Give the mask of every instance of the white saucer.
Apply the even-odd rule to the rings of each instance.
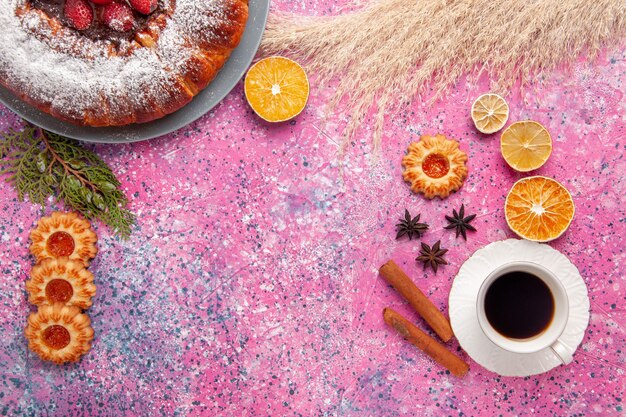
[[[547,245],[523,240],[510,239],[490,244],[474,253],[462,266],[453,283],[449,298],[449,311],[452,328],[461,346],[474,361],[491,371],[504,376],[528,376],[545,372],[562,364],[549,347],[536,353],[524,354],[512,353],[502,349],[489,340],[482,330],[477,319],[476,304],[477,295],[482,282],[493,270],[506,263],[521,260],[530,261],[541,265],[553,272],[561,281],[566,289],[569,300],[569,317],[567,325],[560,339],[574,353],[582,340],[589,321],[589,301],[586,286],[578,270],[565,255]]]

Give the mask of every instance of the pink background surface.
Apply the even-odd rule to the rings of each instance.
[[[499,154],[499,135],[483,136],[474,129],[468,114],[472,100],[488,87],[461,82],[440,102],[432,106],[417,102],[404,112],[387,118],[381,157],[372,159],[371,130],[367,124],[348,148],[341,168],[338,152],[345,115],[338,113],[323,121],[324,102],[333,89],[318,85],[312,73],[312,96],[307,108],[294,122],[270,126],[254,116],[245,101],[241,84],[213,111],[191,125],[165,137],[136,144],[91,146],[109,163],[122,182],[139,221],[130,240],[121,241],[96,222],[100,252],[91,267],[99,291],[89,312],[95,332],[93,348],[79,363],[62,366],[45,363],[27,349],[23,331],[30,306],[23,286],[34,260],[28,253],[28,234],[42,214],[37,206],[19,202],[9,184],[0,184],[0,229],[2,278],[0,282],[0,415],[244,415],[248,416],[375,415],[540,415],[545,416],[620,415],[624,414],[626,243],[626,100],[626,63],[624,47],[606,52],[593,66],[581,60],[571,71],[545,75],[544,82],[508,96],[512,120],[535,119],[545,125],[552,134],[555,149],[547,164],[535,173],[558,179],[571,191],[578,211],[566,235],[549,244],[567,255],[579,269],[590,291],[591,322],[573,363],[530,378],[501,377],[482,368],[461,351],[471,368],[466,378],[458,380],[384,325],[381,310],[390,305],[424,329],[428,327],[378,275],[377,268],[390,258],[398,263],[447,315],[447,297],[456,272],[473,252],[491,242],[515,236],[506,225],[502,209],[507,190],[523,175],[510,170]],[[402,179],[400,162],[408,144],[423,135],[439,132],[458,140],[469,157],[469,176],[462,189],[448,199],[428,201],[412,193]],[[395,225],[406,207],[431,225],[422,240],[430,245],[441,238],[449,263],[435,275],[415,263],[420,241],[395,240]],[[466,242],[445,229],[444,215],[463,204],[478,216]],[[293,9],[312,14],[335,13],[340,2],[276,2],[273,7]],[[19,118],[0,105],[0,130],[21,127]],[[448,346],[458,351],[455,339]]]

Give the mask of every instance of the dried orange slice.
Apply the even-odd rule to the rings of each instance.
[[[568,190],[556,180],[541,176],[533,176],[521,179],[516,182],[508,193],[505,203],[505,217],[510,228],[519,236],[526,239],[539,242],[545,242],[553,240],[562,235],[569,226],[574,216],[575,208],[573,200]]]
[[[245,95],[248,102],[257,115],[269,122],[281,122],[291,119],[299,114],[304,108],[307,102],[309,94],[309,84],[307,76],[302,67],[292,60],[284,57],[274,56],[260,60],[250,68],[246,76],[244,85]]]
[[[510,125],[501,135],[501,153],[508,164],[514,169],[521,172],[525,172],[537,169],[545,163],[551,154],[552,150],[552,141],[550,135],[545,127],[537,122],[528,120],[516,122]]]
[[[503,128],[507,121],[509,116],[509,107],[506,101],[499,95],[491,93],[480,95],[474,102],[471,109],[471,116],[475,126],[480,132],[487,134],[491,134],[496,132]]]

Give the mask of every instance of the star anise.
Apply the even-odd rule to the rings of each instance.
[[[396,240],[405,235],[407,235],[410,241],[412,239],[415,234],[416,238],[420,238],[423,233],[429,228],[428,224],[423,223],[419,223],[420,213],[413,219],[407,209],[405,209],[405,215],[404,219],[400,219],[400,223],[396,225],[398,230]]]
[[[447,229],[456,229],[456,237],[462,235],[465,240],[467,240],[466,231],[468,230],[473,231],[477,231],[470,223],[476,216],[476,214],[469,215],[465,218],[464,207],[463,203],[458,213],[453,208],[453,217],[446,215],[445,218],[450,224],[444,228]]]
[[[437,241],[432,247],[422,242],[421,245],[420,256],[417,257],[416,260],[424,263],[424,270],[428,265],[432,268],[435,273],[437,272],[439,265],[445,265],[449,263],[442,256],[449,250],[440,247],[440,241]]]

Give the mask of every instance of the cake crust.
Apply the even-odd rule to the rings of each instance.
[[[28,0],[5,0],[0,3],[0,38],[5,39],[0,45],[0,82],[23,100],[63,121],[89,126],[118,126],[152,121],[178,110],[189,102],[213,80],[241,39],[248,17],[248,0],[161,0],[159,13],[155,13],[127,40],[92,39],[65,25],[59,18],[33,6]]]

